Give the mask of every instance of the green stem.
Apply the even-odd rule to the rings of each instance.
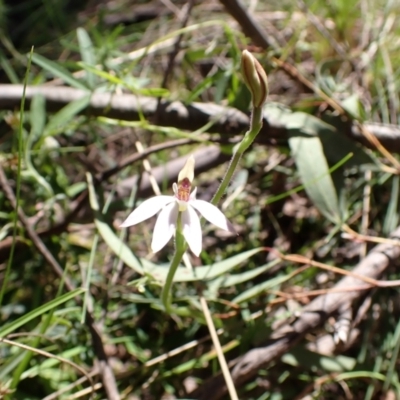
[[[257,107],[253,109],[250,124],[250,129],[246,133],[242,141],[238,145],[234,153],[225,175],[218,189],[211,202],[214,205],[218,204],[225,192],[232,178],[242,155],[252,143],[262,127],[262,107]],[[171,298],[170,294],[171,288],[175,274],[185,252],[187,247],[182,231],[181,222],[181,214],[179,213],[178,217],[175,241],[175,251],[166,279],[161,295],[161,300],[167,312],[170,313],[171,309]]]
[[[235,150],[224,177],[217,191],[211,201],[212,205],[217,205],[221,199],[225,192],[227,187],[229,184],[240,160],[242,155],[238,150]]]
[[[177,227],[175,236],[175,251],[167,276],[161,295],[161,299],[166,311],[170,314],[171,304],[171,298],[170,293],[173,280],[175,274],[177,269],[180,264],[186,249],[185,241],[184,237],[182,233],[181,224],[181,212],[178,215]]]
[[[217,205],[221,199],[225,192],[233,176],[239,162],[243,154],[253,142],[261,129],[262,125],[262,107],[255,107],[251,116],[250,129],[247,131],[242,140],[237,146],[235,150],[225,175],[217,191],[211,201],[212,204]]]

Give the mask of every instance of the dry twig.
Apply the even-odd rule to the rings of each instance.
[[[257,22],[246,10],[244,6],[240,0],[220,0],[228,12],[234,19],[238,22],[246,36],[252,39],[255,45],[259,46],[265,49],[271,47],[275,49],[281,48],[274,38],[275,37],[267,35],[267,34]]]

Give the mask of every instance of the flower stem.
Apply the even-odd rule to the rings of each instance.
[[[161,295],[161,299],[166,311],[170,314],[171,306],[171,300],[170,291],[173,281],[174,276],[179,265],[185,252],[186,248],[184,236],[183,237],[181,226],[181,212],[178,215],[177,227],[175,235],[175,252],[172,260],[169,269],[165,283],[163,287]]]
[[[253,142],[261,129],[262,125],[262,120],[263,116],[262,111],[262,107],[254,107],[252,113],[250,123],[250,127],[244,136],[241,142],[237,145],[225,175],[217,191],[211,201],[212,204],[217,205],[221,199],[225,192],[233,176],[239,162],[243,154],[249,147]]]

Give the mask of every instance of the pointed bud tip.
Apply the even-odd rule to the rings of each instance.
[[[254,107],[261,107],[265,102],[267,98],[268,92],[268,81],[267,76],[264,70],[261,65],[255,57],[247,50],[243,50],[242,54],[241,65],[241,69],[244,80],[252,95],[252,101]]]

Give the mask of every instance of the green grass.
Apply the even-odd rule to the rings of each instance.
[[[296,1],[258,3],[254,14],[270,35],[279,36],[280,49],[251,49],[269,75],[270,95],[263,115],[287,132],[287,138],[276,140],[264,131],[240,159],[238,170],[219,205],[235,227],[239,236],[227,236],[205,223],[201,257],[188,256],[193,269],[178,264],[170,294],[171,308],[167,313],[160,298],[174,252],[173,240],[155,256],[149,252],[155,218],[124,231],[117,228],[131,210],[152,194],[141,195],[129,178],[136,175],[145,182],[143,158],[148,160],[153,171],[208,146],[216,146],[229,155],[241,137],[193,123],[193,129],[179,129],[177,116],[162,120],[162,111],[148,118],[145,110],[139,110],[137,119],[109,117],[106,105],[99,116],[86,108],[94,91],[118,96],[124,92],[156,99],[178,100],[189,106],[194,102],[233,106],[248,114],[251,100],[240,74],[241,50],[252,44],[218,2],[196,3],[185,28],[171,11],[138,23],[107,25],[106,15],[119,12],[129,15],[131,4],[119,1],[113,11],[67,2],[44,1],[13,6],[0,4],[0,19],[8,22],[0,32],[1,83],[71,87],[85,94],[54,111],[44,97],[36,96],[30,102],[21,92],[20,107],[2,106],[0,132],[0,165],[8,181],[0,186],[0,399],[35,399],[108,398],[99,370],[95,367],[100,354],[90,327],[92,316],[98,329],[121,399],[191,398],[191,390],[221,372],[200,299],[205,298],[228,362],[265,343],[287,317],[292,322],[297,312],[314,298],[307,292],[330,289],[342,276],[292,261],[281,261],[277,255],[298,254],[311,260],[351,271],[372,245],[342,237],[344,225],[363,235],[386,238],[399,224],[397,153],[391,161],[378,151],[368,149],[343,134],[353,121],[399,124],[399,7],[396,2],[305,2],[317,22],[303,12]],[[400,394],[398,367],[399,331],[398,289],[392,288],[372,290],[353,304],[352,320],[357,339],[329,354],[314,352],[310,346],[334,333],[335,315],[236,388],[240,400],[292,399],[301,393],[320,399],[376,399]],[[211,200],[227,169],[227,161],[194,177],[200,198]],[[161,87],[171,51],[178,36],[183,37],[166,87]],[[309,82],[308,86],[277,67],[274,57],[291,65]],[[118,164],[137,153],[136,141],[152,153],[118,169]],[[166,175],[158,182],[163,193],[172,194]],[[400,279],[396,268],[389,268],[382,279]],[[29,231],[17,211],[23,212],[39,241]],[[15,31],[10,28],[16,16],[22,21]],[[168,147],[168,143],[178,140],[185,144]],[[16,206],[10,199],[7,188],[16,200]]]

